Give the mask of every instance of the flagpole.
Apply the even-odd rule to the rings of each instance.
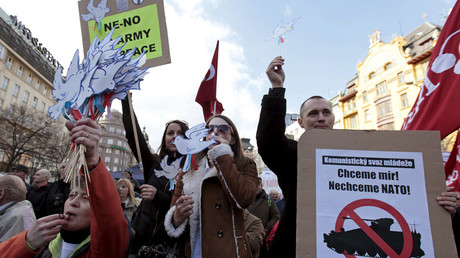
[[[215,117],[216,113],[216,102],[218,101],[214,101],[214,110],[213,114]]]
[[[138,138],[137,129],[135,119],[135,117],[132,105],[132,101],[130,91],[127,91],[127,95],[130,112],[132,125],[133,127],[134,136],[136,147],[140,170],[143,174],[144,172],[144,170],[142,162],[142,155],[141,155],[139,143]]]

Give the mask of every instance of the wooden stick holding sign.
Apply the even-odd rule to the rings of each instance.
[[[142,157],[141,153],[140,148],[138,137],[136,124],[135,119],[135,117],[132,105],[132,98],[130,92],[128,92],[127,96],[128,100],[131,118],[131,120],[133,128],[134,136],[136,147],[139,164],[140,171],[144,174],[144,170],[142,161]]]

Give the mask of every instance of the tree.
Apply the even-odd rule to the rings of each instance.
[[[64,124],[61,120],[52,120],[47,113],[40,112],[34,109],[23,106],[11,106],[10,108],[0,109],[0,149],[3,153],[3,170],[9,172],[15,164],[21,163],[29,167],[33,171],[37,168],[45,168],[53,170],[62,161],[70,147],[65,129]]]

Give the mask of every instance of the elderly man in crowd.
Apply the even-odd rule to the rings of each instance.
[[[27,191],[24,182],[18,177],[14,175],[7,175],[0,178],[0,242],[3,242],[7,240],[11,237],[21,232],[30,228],[35,222],[35,216],[30,202],[25,199]]]
[[[69,120],[65,123],[70,132],[70,140],[86,147],[85,157],[90,171],[88,181],[82,178],[86,175],[81,174],[81,183],[72,188],[69,197],[64,204],[64,214],[56,214],[41,218],[27,231],[21,233],[0,244],[0,255],[6,254],[7,257],[125,257],[129,242],[129,228],[123,212],[117,190],[112,178],[105,165],[98,153],[98,147],[101,134],[101,130],[97,123],[85,117],[73,124]]]
[[[11,174],[20,177],[25,184],[28,192],[31,187],[32,186],[25,181],[26,176],[28,173],[28,168],[22,165],[18,164],[12,170]]]
[[[32,203],[36,217],[39,218],[46,216],[46,212],[44,208],[44,203],[47,196],[49,187],[48,182],[51,176],[51,174],[48,170],[44,169],[40,169],[34,174],[33,179],[33,186],[28,190],[26,198],[28,200]]]

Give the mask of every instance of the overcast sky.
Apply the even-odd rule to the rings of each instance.
[[[440,25],[444,22],[443,17],[454,4],[454,0],[394,0],[380,1],[358,0],[314,1],[296,0],[276,1],[272,0],[232,1],[206,0],[165,0],[165,10],[172,63],[151,69],[141,84],[141,92],[133,92],[133,104],[141,125],[147,127],[151,145],[155,149],[159,146],[165,123],[173,119],[187,120],[191,126],[203,122],[202,107],[194,101],[199,86],[210,64],[216,41],[220,40],[217,95],[225,110],[223,114],[229,116],[237,125],[241,137],[251,138],[251,144],[256,145],[255,136],[260,108],[260,101],[270,86],[264,72],[271,59],[281,53],[286,60],[285,64],[288,112],[297,112],[302,101],[312,95],[322,95],[327,98],[335,96],[356,73],[356,67],[368,54],[369,36],[376,28],[380,29],[382,42],[389,43],[394,36],[405,35],[426,21]],[[65,73],[76,50],[83,51],[77,1],[63,0],[0,0],[0,7],[8,13],[17,17],[65,68]],[[297,17],[301,17],[294,26],[294,30],[286,34],[288,40],[279,47],[276,40],[266,41],[278,23],[290,21]],[[121,112],[121,105],[117,102],[112,105]]]

